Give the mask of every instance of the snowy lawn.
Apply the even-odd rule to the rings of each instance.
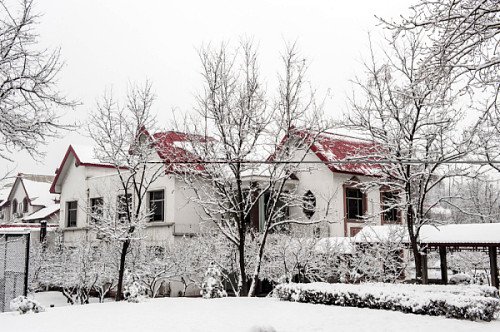
[[[212,299],[190,298],[159,298],[136,304],[127,302],[96,304],[50,308],[45,312],[37,314],[20,315],[15,312],[0,314],[0,331],[74,332],[105,331],[131,332],[136,331],[201,331],[262,332],[281,331],[285,332],[300,331],[442,331],[500,331],[500,321],[484,322],[475,322],[437,317],[415,315],[389,311],[286,302],[271,298],[234,298]]]

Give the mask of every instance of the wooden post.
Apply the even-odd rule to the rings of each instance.
[[[497,257],[497,247],[495,246],[491,246],[493,247],[489,247],[489,255],[490,265],[491,283],[493,287],[499,288],[498,268]]]
[[[422,273],[422,282],[423,284],[427,284],[428,282],[428,270],[427,251],[428,250],[424,249],[422,254],[421,255]]]
[[[442,284],[448,284],[447,261],[446,250],[446,246],[440,246],[439,248],[440,262],[441,274],[441,278]]]

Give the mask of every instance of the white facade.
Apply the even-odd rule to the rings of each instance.
[[[92,199],[101,198],[104,204],[113,205],[117,203],[119,195],[123,193],[116,169],[95,163],[81,162],[73,150],[65,159],[54,184],[53,190],[60,194],[61,208],[60,228],[63,232],[65,243],[72,243],[83,237],[96,236],[90,232],[88,210]],[[172,240],[175,235],[195,234],[199,229],[200,220],[197,209],[186,194],[182,183],[172,175],[164,172],[149,186],[148,192],[159,191],[163,192],[163,220],[147,222],[143,235],[147,243],[167,242]],[[70,202],[77,202],[76,225],[69,225],[68,209]],[[149,205],[149,195],[146,195],[145,207]]]
[[[366,223],[377,224],[381,224],[380,209],[380,191],[375,189],[365,192],[366,197],[365,202],[367,203],[365,215],[368,218],[357,221],[347,221],[346,217],[345,204],[344,186],[351,183],[352,178],[361,182],[370,181],[370,177],[353,174],[337,172],[333,172],[326,164],[322,163],[318,156],[314,153],[309,151],[304,159],[305,163],[301,166],[301,171],[296,174],[298,179],[297,194],[302,195],[306,194],[308,191],[312,192],[316,199],[316,211],[310,220],[326,220],[321,225],[321,236],[326,237],[339,237],[350,236],[355,229],[356,231]],[[296,208],[293,212],[304,215],[301,209]]]
[[[331,156],[336,151],[316,151],[308,150],[304,163],[291,181],[291,186],[299,196],[311,192],[316,202],[315,210],[310,221],[322,221],[315,225],[307,226],[316,235],[327,237],[353,236],[367,223],[374,225],[381,224],[381,193],[377,188],[364,192],[359,191],[363,217],[347,219],[346,188],[354,188],[356,183],[369,182],[372,177],[360,174],[370,174],[368,170],[363,173],[363,166],[358,167],[352,172],[345,168],[337,169],[324,163],[325,156]],[[92,159],[88,150],[80,153],[70,146],[52,186],[52,192],[60,194],[61,208],[60,227],[63,232],[65,243],[71,243],[77,241],[79,237],[87,237],[92,236],[89,231],[89,218],[88,213],[92,199],[101,199],[106,206],[116,204],[119,195],[123,194],[116,169],[109,165],[104,165]],[[149,244],[170,242],[177,236],[199,233],[201,220],[201,208],[191,199],[194,194],[189,192],[181,178],[164,171],[147,190],[162,192],[163,216],[162,220],[147,222],[143,235]],[[290,209],[293,219],[309,220],[302,207],[294,207]],[[70,223],[68,207],[77,207],[76,215]],[[149,206],[148,197],[146,197],[145,207]],[[161,162],[159,155],[157,161]]]

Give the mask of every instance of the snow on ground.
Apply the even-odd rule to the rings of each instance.
[[[46,312],[37,314],[19,315],[13,312],[0,314],[0,331],[20,331],[59,332],[118,331],[122,332],[143,331],[153,332],[180,331],[254,332],[331,331],[423,331],[427,332],[438,331],[500,331],[500,321],[486,322],[475,322],[378,310],[286,302],[271,298],[234,298],[212,299],[190,298],[160,298],[138,303],[119,302],[48,308]],[[42,295],[50,298],[50,295]]]

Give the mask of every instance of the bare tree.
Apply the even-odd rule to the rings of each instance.
[[[410,31],[424,34],[428,42],[425,51],[428,62],[428,66],[437,71],[453,72],[457,76],[467,74],[471,79],[471,83],[478,83],[482,88],[486,85],[492,85],[496,91],[500,80],[499,72],[500,60],[498,49],[500,38],[500,4],[495,0],[448,0],[440,1],[420,0],[416,5],[412,6],[410,14],[397,21],[382,20],[386,27],[393,30],[396,35]]]
[[[233,54],[225,44],[218,49],[209,47],[199,50],[203,71],[204,91],[198,98],[197,115],[188,120],[187,131],[194,134],[185,147],[200,159],[200,166],[189,171],[179,172],[193,194],[193,200],[198,203],[202,211],[200,215],[214,226],[237,248],[239,281],[237,294],[254,296],[262,259],[269,234],[280,231],[292,224],[304,224],[316,222],[296,218],[288,213],[291,207],[302,205],[302,198],[294,193],[293,178],[315,137],[325,126],[321,116],[322,105],[316,103],[314,91],[309,90],[305,75],[307,67],[306,62],[297,51],[296,44],[288,45],[282,56],[283,73],[278,76],[277,97],[272,98],[263,84],[260,75],[256,50],[251,41],[243,41]],[[253,271],[250,277],[247,268],[247,247],[249,238],[257,240],[258,244]],[[264,202],[264,212],[260,218],[251,215],[258,210],[259,202]]]
[[[116,299],[120,301],[123,297],[123,281],[127,257],[133,240],[140,239],[139,231],[149,219],[150,213],[149,208],[146,203],[148,189],[165,171],[163,164],[154,159],[157,154],[155,144],[145,128],[151,129],[155,127],[155,119],[151,112],[154,96],[151,89],[151,84],[147,82],[144,87],[132,86],[128,93],[124,106],[119,105],[110,94],[106,94],[91,115],[88,130],[95,143],[95,155],[103,163],[113,166],[116,171],[112,188],[108,188],[112,193],[114,188],[119,194],[118,198],[110,198],[94,211],[89,211],[91,225],[101,237],[121,244],[121,249]]]
[[[21,150],[28,152],[33,158],[43,155],[38,146],[46,144],[47,138],[57,136],[58,129],[65,128],[59,122],[58,108],[73,107],[75,103],[67,99],[57,91],[57,76],[62,66],[59,49],[52,51],[42,49],[38,46],[39,40],[35,28],[40,16],[33,12],[33,0],[23,0],[19,2],[19,8],[11,8],[7,1],[1,0],[0,5],[0,134],[2,143],[0,145],[0,158],[11,160],[10,152]]]
[[[478,136],[480,145],[479,154],[486,157],[494,169],[499,170],[498,164],[491,162],[498,158],[498,152],[500,132],[498,125],[500,117],[500,102],[498,97],[500,90],[500,57],[497,50],[500,45],[500,3],[495,0],[446,0],[442,1],[420,0],[416,5],[412,6],[410,14],[395,21],[382,20],[385,27],[391,29],[395,36],[409,32],[422,34],[426,41],[426,46],[423,50],[428,70],[447,77],[453,81],[460,80],[462,85],[454,87],[470,94],[471,110],[478,110],[481,115],[478,122],[482,133]]]
[[[500,215],[500,193],[498,180],[494,180],[491,176],[481,174],[470,178],[463,178],[457,179],[450,184],[452,191],[450,197],[445,200],[450,210],[453,222],[460,223],[488,223],[497,222]]]
[[[421,276],[421,256],[418,239],[421,226],[435,222],[431,216],[432,208],[439,204],[442,197],[431,194],[448,178],[465,174],[467,167],[448,167],[449,163],[460,159],[467,155],[473,147],[473,134],[476,127],[461,131],[463,113],[455,104],[458,97],[452,88],[455,83],[446,72],[436,72],[429,67],[426,47],[421,34],[408,31],[389,40],[379,59],[371,48],[371,60],[365,63],[366,78],[354,80],[355,91],[351,99],[352,111],[347,118],[346,123],[349,128],[362,132],[372,139],[377,147],[370,151],[363,151],[359,157],[364,160],[369,159],[373,162],[381,161],[379,166],[379,174],[364,186],[375,186],[389,192],[398,199],[389,202],[388,209],[402,209],[409,235],[417,272],[417,279]]]

